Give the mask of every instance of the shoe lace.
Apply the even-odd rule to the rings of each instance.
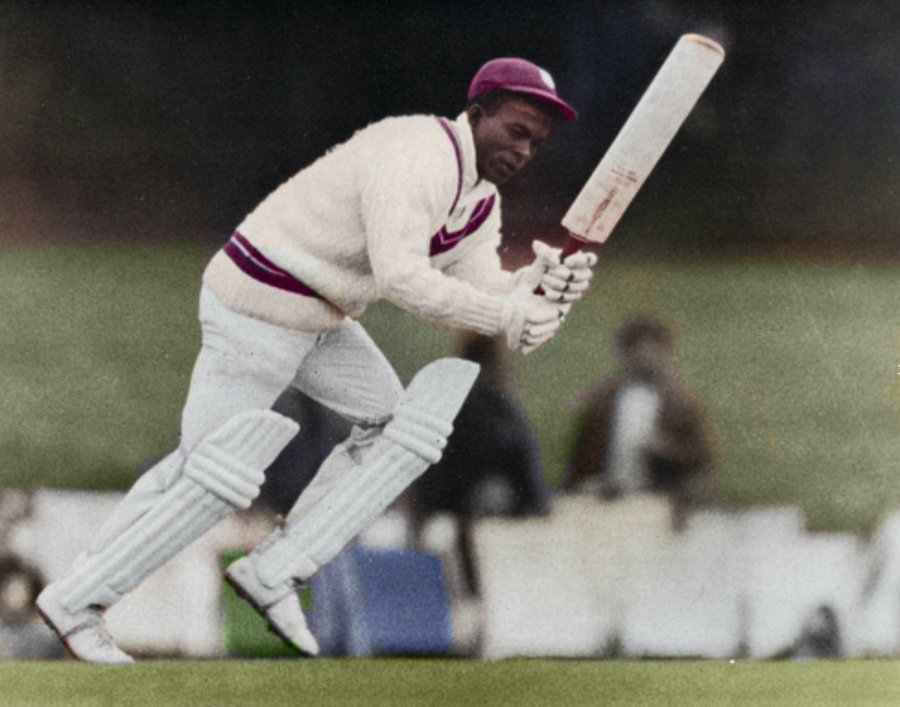
[[[94,631],[91,632],[92,641],[95,647],[117,653],[119,650],[107,632],[100,626],[96,626]]]
[[[121,651],[110,636],[105,627],[101,611],[97,608],[92,606],[90,608],[90,614],[86,616],[84,622],[77,628],[77,632],[83,634],[90,642],[94,648],[100,649],[117,654],[121,654]]]

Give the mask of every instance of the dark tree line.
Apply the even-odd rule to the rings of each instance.
[[[510,199],[510,231],[552,228],[680,33],[705,31],[725,43],[729,59],[640,196],[642,208],[629,212],[627,226],[642,233],[641,243],[689,243],[699,251],[777,245],[866,251],[892,249],[898,235],[898,194],[900,5],[885,0],[854,5],[843,2],[670,2],[446,3],[441,5],[407,2],[329,3],[29,3],[22,0],[0,3],[0,184],[33,182],[40,197],[89,227],[103,219],[119,228],[137,218],[152,226],[179,220],[199,226],[198,235],[220,236],[275,184],[368,121],[390,114],[426,111],[452,115],[461,109],[468,80],[483,60],[498,55],[524,55],[552,69],[560,88],[582,112],[579,122],[562,130]]]

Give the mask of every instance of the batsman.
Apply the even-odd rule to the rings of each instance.
[[[405,390],[390,364],[357,320],[371,302],[384,298],[417,317],[443,326],[503,337],[510,348],[527,354],[553,337],[571,306],[587,289],[597,257],[582,251],[561,260],[560,251],[534,241],[535,261],[511,273],[500,263],[500,187],[529,163],[559,121],[572,121],[577,113],[558,94],[549,72],[521,58],[498,58],[483,64],[470,83],[466,108],[455,120],[429,115],[391,117],[369,125],[277,187],[244,220],[204,270],[199,302],[202,342],[183,409],[178,448],[139,478],[64,577],[49,585],[36,600],[40,612],[75,657],[97,664],[128,664],[134,660],[116,645],[104,626],[103,613],[175,555],[237,509],[247,508],[259,492],[266,469],[300,429],[296,423],[270,409],[278,396],[290,385],[354,422],[350,436],[333,450],[281,525],[258,549],[226,568],[225,579],[266,618],[272,630],[308,655],[319,649],[304,617],[296,588],[329,561],[441,455],[455,417],[479,371],[476,364],[448,357],[423,367]]]

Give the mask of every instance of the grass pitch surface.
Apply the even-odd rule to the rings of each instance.
[[[645,707],[657,705],[711,707],[751,706],[770,707],[884,707],[900,705],[900,663],[889,661],[741,662],[713,661],[583,661],[509,660],[492,663],[431,659],[348,659],[308,661],[153,661],[126,668],[99,668],[67,661],[0,664],[1,703],[7,707],[59,706],[64,707],[162,705],[169,707],[228,707],[320,705],[351,707],[485,705],[576,707],[582,705]]]

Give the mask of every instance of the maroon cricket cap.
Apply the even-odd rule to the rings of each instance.
[[[484,64],[476,73],[470,84],[467,97],[470,101],[491,90],[503,90],[530,95],[557,108],[565,121],[573,121],[577,116],[576,111],[557,94],[553,78],[546,70],[522,58],[505,57],[491,60]]]

